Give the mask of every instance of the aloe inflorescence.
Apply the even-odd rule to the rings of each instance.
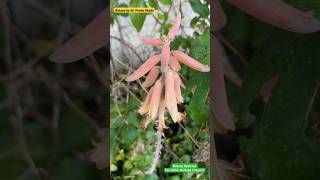
[[[161,144],[161,137],[163,134],[164,129],[168,128],[165,123],[165,116],[167,111],[174,123],[178,123],[183,119],[184,115],[183,113],[178,111],[178,105],[184,102],[183,98],[181,94],[181,89],[184,85],[180,77],[179,72],[181,68],[179,63],[182,63],[189,67],[201,72],[209,72],[210,68],[206,65],[202,64],[185,53],[179,50],[171,51],[170,48],[170,43],[175,37],[179,29],[181,20],[181,15],[179,11],[177,11],[175,20],[172,27],[169,31],[167,36],[163,36],[159,39],[150,38],[146,37],[142,39],[145,44],[152,46],[159,46],[161,49],[161,54],[152,56],[127,78],[127,81],[133,81],[138,79],[148,73],[148,74],[143,84],[144,87],[151,87],[147,95],[138,112],[142,115],[146,115],[148,120],[149,121],[145,121],[143,127],[147,127],[151,120],[156,119],[158,123],[157,126],[158,131],[157,146],[153,162],[150,169],[146,173],[151,174],[154,169],[160,154]],[[156,65],[160,62],[160,66]]]

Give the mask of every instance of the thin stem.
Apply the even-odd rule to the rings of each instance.
[[[162,145],[162,136],[164,135],[162,131],[157,131],[157,135],[156,150],[154,154],[154,155],[151,166],[150,167],[146,172],[146,174],[151,175],[155,169],[160,157]]]

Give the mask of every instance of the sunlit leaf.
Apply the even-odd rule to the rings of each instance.
[[[140,31],[141,30],[144,23],[145,19],[147,15],[148,14],[140,13],[130,13],[129,16],[133,25],[139,33]],[[129,5],[131,7],[146,7],[146,5],[144,1],[142,0],[130,0]]]

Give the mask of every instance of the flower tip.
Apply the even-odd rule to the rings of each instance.
[[[205,67],[204,67],[202,72],[210,72],[210,67],[206,65]]]
[[[170,30],[168,34],[168,38],[170,39],[174,39],[174,38],[176,35],[180,27],[181,21],[181,14],[177,9],[176,11],[176,18],[171,29]]]

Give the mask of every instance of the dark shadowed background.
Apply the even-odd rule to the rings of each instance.
[[[98,170],[95,164],[89,160],[88,151],[94,148],[92,142],[100,142],[105,132],[107,107],[108,102],[106,85],[107,65],[107,54],[104,48],[80,61],[67,64],[56,64],[49,61],[48,56],[60,45],[80,30],[106,6],[107,2],[103,0],[73,0],[61,1],[28,0],[22,1],[16,0],[0,1],[0,113],[0,180],[26,179],[31,180],[41,179],[68,180],[82,180],[105,179],[106,175],[105,170]]]

